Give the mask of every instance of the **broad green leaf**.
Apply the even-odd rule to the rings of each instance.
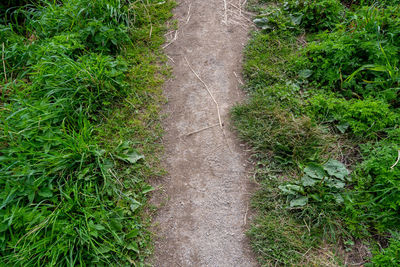
[[[269,19],[264,17],[262,18],[257,18],[252,21],[257,25],[257,26],[261,28],[262,27],[268,24],[269,20]]]
[[[150,186],[151,185],[147,185],[143,188],[142,193],[145,194],[154,190],[154,187]]]
[[[95,229],[100,231],[105,229],[106,228],[102,225],[100,224],[96,224],[92,226],[95,228]]]
[[[291,201],[290,203],[290,207],[301,207],[305,206],[308,202],[308,197],[304,196],[297,198]]]
[[[300,25],[303,17],[305,15],[301,14],[296,16],[294,15],[290,15],[291,21],[294,25]]]
[[[302,184],[302,185],[306,187],[307,186],[313,186],[317,183],[319,182],[319,181],[312,178],[307,175],[305,175],[301,178]]]
[[[134,163],[135,163],[139,160],[144,158],[144,156],[136,152],[133,152],[127,155],[128,158],[127,158],[129,162],[133,164]]]
[[[100,254],[101,253],[106,253],[110,251],[112,249],[104,245],[97,248]]]
[[[139,253],[139,251],[138,244],[135,242],[130,243],[126,248],[129,250],[132,250],[138,253]]]
[[[319,179],[319,180],[323,179],[326,174],[323,168],[318,164],[310,164],[304,169],[304,173],[310,177],[315,179]]]
[[[329,175],[333,176],[342,180],[346,179],[345,178],[349,173],[349,172],[344,165],[340,162],[336,160],[332,159],[331,159],[323,165],[324,170],[326,170]]]
[[[341,194],[334,194],[335,200],[338,204],[342,204],[344,201],[344,200]]]
[[[123,227],[119,220],[113,219],[110,220],[110,225],[112,228],[113,229],[116,231],[121,231]]]
[[[300,193],[305,191],[303,189],[301,186],[289,184],[287,185],[280,186],[278,187],[283,193],[288,194],[290,194],[295,195],[300,192]]]
[[[45,188],[41,188],[38,193],[41,196],[47,198],[49,198],[53,196],[53,194],[50,188],[48,187],[43,187]]]
[[[331,188],[342,189],[345,187],[345,183],[336,179],[327,179],[325,183],[327,186]]]
[[[116,155],[117,158],[126,162],[133,164],[137,162],[139,160],[144,158],[144,156],[140,154],[135,151],[131,151],[128,153],[124,154],[120,154]]]
[[[137,236],[138,236],[139,232],[139,229],[133,229],[130,233],[126,235],[126,238],[130,239],[128,238],[133,238]]]
[[[303,79],[306,79],[310,77],[313,73],[313,71],[308,69],[304,69],[304,70],[299,71],[299,77]]]

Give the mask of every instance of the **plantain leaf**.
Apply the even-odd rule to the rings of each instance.
[[[331,159],[323,165],[324,170],[326,170],[328,174],[337,178],[343,181],[344,181],[345,177],[349,174],[349,172],[345,166],[345,165],[340,162],[336,160]]]
[[[308,197],[304,196],[297,198],[291,201],[290,203],[290,207],[301,207],[305,206],[308,202]]]

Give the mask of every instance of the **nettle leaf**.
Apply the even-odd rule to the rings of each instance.
[[[301,207],[305,206],[308,202],[308,197],[304,196],[297,198],[292,200],[291,202],[290,200],[290,207]]]
[[[318,180],[312,178],[307,175],[304,175],[301,179],[302,184],[304,187],[309,186],[313,186],[319,182]]]
[[[324,170],[326,170],[328,174],[342,180],[346,179],[345,178],[349,173],[349,172],[343,163],[340,162],[336,160],[331,159],[323,165]]]
[[[326,176],[326,174],[323,167],[318,164],[310,164],[304,169],[304,173],[308,176],[312,178],[321,180],[322,179]]]

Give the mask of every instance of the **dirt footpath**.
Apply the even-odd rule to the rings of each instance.
[[[169,174],[156,184],[163,187],[155,192],[152,202],[157,205],[164,204],[156,215],[154,232],[158,235],[154,257],[150,262],[155,266],[257,266],[244,233],[248,219],[249,192],[251,188],[244,149],[239,143],[229,126],[229,111],[234,104],[243,99],[244,95],[240,88],[240,79],[242,51],[248,37],[249,21],[240,5],[245,0],[226,0],[226,6],[224,0],[193,0],[180,3],[174,12],[175,18],[179,21],[178,30],[169,33],[165,49],[169,58],[169,63],[173,68],[174,77],[165,84],[164,88],[168,103],[165,107],[165,112],[168,116],[164,123],[166,134],[164,138],[165,152],[165,166]],[[219,109],[224,131],[221,130],[216,103]]]

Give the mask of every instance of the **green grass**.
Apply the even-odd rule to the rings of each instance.
[[[165,59],[159,47],[163,42],[164,22],[171,17],[170,9],[175,5],[170,1],[134,2],[113,0],[91,1],[64,1],[60,2],[32,1],[34,5],[12,8],[13,14],[4,18],[0,27],[0,43],[4,44],[3,54],[5,67],[1,69],[0,138],[0,244],[1,264],[11,266],[66,266],[141,265],[151,250],[150,234],[147,229],[148,220],[144,213],[148,192],[153,189],[145,182],[149,178],[163,173],[158,164],[157,154],[162,149],[158,142],[162,132],[159,123],[159,108],[163,101],[160,86],[168,71],[160,63]]]
[[[259,213],[248,233],[253,247],[262,265],[339,265],[371,260],[364,256],[371,254],[367,250],[376,251],[371,261],[380,266],[379,262],[390,262],[398,253],[395,237],[398,230],[398,217],[399,207],[396,201],[399,194],[398,166],[391,167],[397,159],[399,124],[398,98],[399,82],[398,76],[399,30],[400,14],[398,6],[390,1],[374,4],[361,2],[343,3],[337,0],[315,1],[251,1],[249,8],[258,14],[254,21],[259,28],[253,35],[245,51],[244,76],[246,80],[245,90],[249,93],[249,101],[233,108],[232,117],[240,137],[252,146],[256,163],[256,180],[261,186],[253,198],[253,206]],[[381,252],[391,238],[394,245]]]

